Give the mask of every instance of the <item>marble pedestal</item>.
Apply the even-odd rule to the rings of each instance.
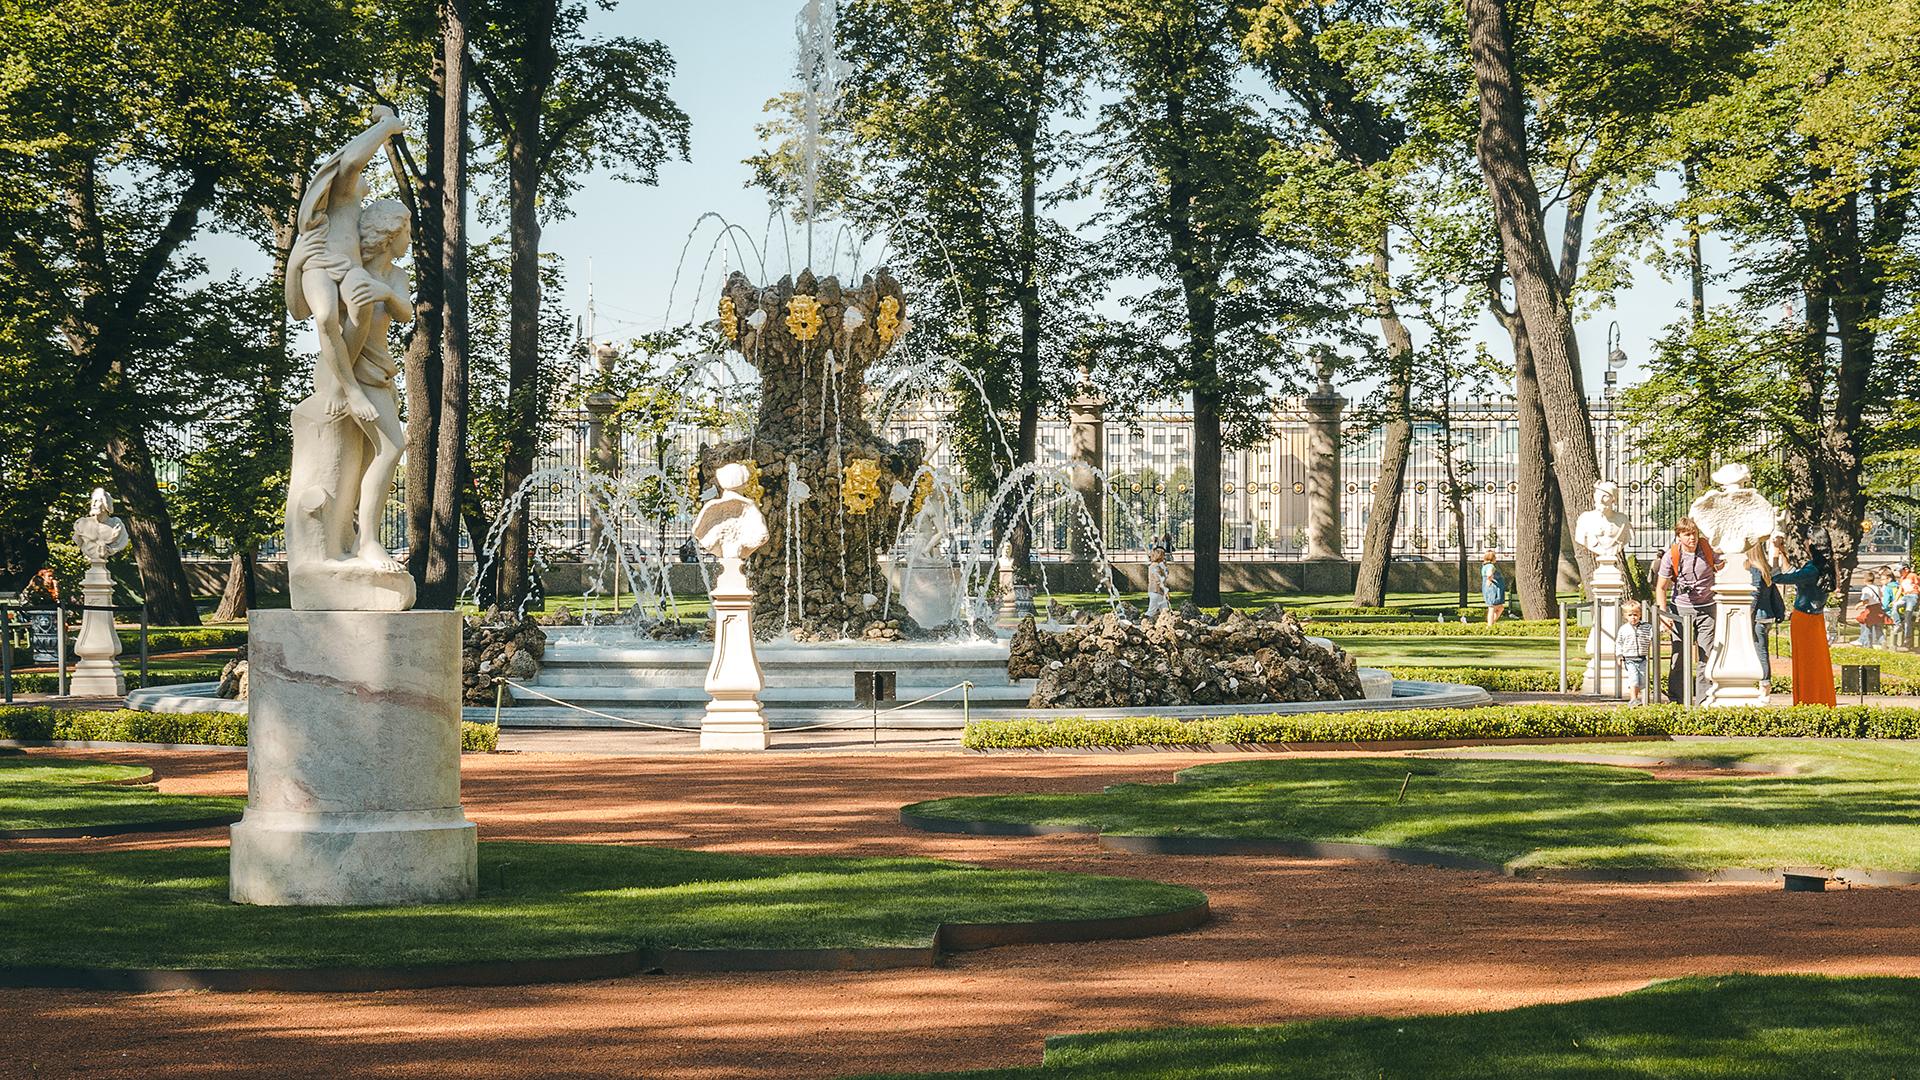
[[[78,659],[69,681],[69,694],[77,696],[103,696],[124,697],[127,692],[125,678],[116,660],[121,650],[112,614],[113,582],[104,562],[92,562],[83,579],[84,610],[73,652]]]
[[[1624,675],[1619,664],[1617,640],[1622,621],[1622,604],[1626,591],[1624,578],[1617,563],[1596,565],[1588,588],[1595,610],[1594,624],[1590,630],[1586,644],[1589,659],[1583,676],[1582,693],[1625,698]]]
[[[1716,574],[1713,591],[1716,603],[1714,642],[1706,661],[1705,673],[1711,685],[1703,703],[1708,706],[1739,706],[1763,704],[1769,694],[1754,635],[1753,604],[1754,589],[1750,570],[1739,559],[1729,559],[1728,565]]]
[[[924,628],[943,625],[963,617],[961,602],[965,587],[963,571],[946,560],[910,563],[900,571],[899,602],[916,624]]]
[[[702,719],[700,745],[702,750],[766,750],[769,745],[769,728],[758,696],[766,683],[755,652],[751,626],[752,590],[728,584],[724,570],[710,595],[715,628],[714,652],[704,684],[710,698]]]
[[[456,901],[477,896],[476,833],[460,807],[461,623],[457,613],[438,611],[393,612],[265,610],[252,614],[249,648],[248,802],[243,819],[232,828],[230,896],[237,903],[268,905],[385,905]]]

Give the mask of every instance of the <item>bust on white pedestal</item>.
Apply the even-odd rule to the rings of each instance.
[[[1751,471],[1745,464],[1733,463],[1720,467],[1711,478],[1720,487],[1698,497],[1688,511],[1717,555],[1725,560],[1715,576],[1713,591],[1716,603],[1715,638],[1706,662],[1706,674],[1712,685],[1703,704],[1714,706],[1762,704],[1769,697],[1754,632],[1752,567],[1766,556],[1765,545],[1778,529],[1778,515],[1768,500],[1751,486]]]
[[[1596,616],[1586,644],[1589,657],[1583,680],[1584,694],[1626,697],[1618,658],[1617,639],[1622,620],[1621,607],[1626,590],[1619,559],[1630,532],[1630,520],[1618,510],[1619,486],[1611,481],[1599,481],[1594,488],[1593,507],[1578,517],[1573,532],[1574,543],[1594,556],[1594,568],[1586,586],[1596,606]]]
[[[755,653],[751,620],[753,592],[742,570],[744,559],[767,542],[769,534],[763,515],[752,499],[740,492],[750,478],[746,466],[736,462],[721,466],[716,473],[720,494],[702,506],[693,526],[693,535],[703,550],[719,558],[721,570],[710,591],[715,630],[713,655],[704,684],[710,697],[701,726],[702,750],[764,750],[770,745],[767,722],[758,696],[766,683]]]
[[[92,494],[89,515],[74,522],[73,538],[89,565],[83,580],[83,614],[74,652],[78,660],[69,683],[69,693],[78,696],[124,696],[127,691],[124,677],[116,660],[121,650],[112,614],[113,584],[107,565],[108,558],[128,548],[131,541],[123,521],[112,513],[112,499],[104,489],[96,487]]]
[[[381,512],[405,443],[392,385],[394,364],[386,343],[389,322],[412,317],[407,277],[392,261],[408,249],[408,215],[401,205],[384,199],[362,208],[364,168],[404,127],[383,107],[370,127],[320,166],[300,207],[286,281],[287,307],[296,318],[315,317],[320,347],[313,394],[295,409],[286,531],[292,610],[254,612],[249,635],[248,801],[243,819],[231,829],[230,896],[237,903],[269,905],[380,905],[468,900],[478,893],[476,833],[460,806],[461,620],[451,611],[412,611],[413,580],[378,543]]]

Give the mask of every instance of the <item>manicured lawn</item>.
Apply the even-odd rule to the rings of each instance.
[[[1559,644],[1556,638],[1476,637],[1417,637],[1325,635],[1353,656],[1362,667],[1498,667],[1558,669]],[[1570,633],[1568,652],[1571,677],[1577,683],[1585,664],[1584,633]]]
[[[480,845],[481,898],[471,903],[392,908],[273,908],[229,904],[226,848],[205,848],[70,855],[35,853],[0,856],[0,966],[63,965],[118,967],[286,967],[394,965],[605,954],[647,947],[715,948],[924,947],[942,922],[981,923],[1155,914],[1188,908],[1203,898],[1196,890],[1135,879],[981,868],[915,858],[781,858],[612,845],[489,843]]]
[[[202,819],[240,812],[244,799],[201,796],[166,795],[145,787],[114,786],[116,781],[137,780],[151,774],[147,767],[64,760],[39,755],[0,758],[0,830],[23,830],[130,824],[158,821]]]
[[[1658,743],[1640,747],[1651,757],[1736,757],[1796,771],[1794,775],[1660,780],[1634,769],[1569,763],[1435,758],[1251,760],[1201,766],[1181,773],[1177,784],[1119,785],[1094,794],[992,796],[936,800],[907,808],[920,816],[982,821],[1092,826],[1110,834],[1338,841],[1410,846],[1528,867],[1716,868],[1802,866],[1920,871],[1920,748],[1908,743],[1729,740],[1708,743]],[[1615,745],[1584,747],[1588,753],[1628,753]]]
[[[1512,1078],[1516,1080],[1723,1080],[1801,1080],[1818,1077],[1910,1077],[1920,1073],[1920,980],[1876,977],[1732,976],[1676,980],[1617,997],[1485,1013],[1318,1021],[1263,1027],[1120,1031],[1049,1039],[1041,1067],[922,1075],[978,1080],[1417,1080]]]

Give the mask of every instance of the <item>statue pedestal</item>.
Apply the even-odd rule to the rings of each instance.
[[[1704,702],[1708,706],[1736,706],[1764,704],[1768,690],[1754,636],[1753,603],[1754,589],[1749,568],[1742,559],[1730,558],[1727,566],[1716,574],[1713,590],[1716,602],[1715,639],[1706,661],[1705,671],[1711,685]]]
[[[69,682],[69,694],[76,696],[105,696],[124,697],[127,692],[125,679],[115,659],[122,651],[115,631],[112,612],[113,584],[104,562],[91,562],[83,580],[84,609],[74,651],[78,660]]]
[[[1618,660],[1617,639],[1622,620],[1621,606],[1626,592],[1624,577],[1617,563],[1596,565],[1588,589],[1598,611],[1586,642],[1589,659],[1583,677],[1582,693],[1625,698],[1624,677]]]
[[[252,615],[249,648],[248,802],[243,819],[231,829],[231,898],[238,903],[265,905],[384,905],[455,901],[477,896],[476,832],[460,806],[461,620],[453,611],[394,612],[262,610]]]
[[[766,750],[769,745],[768,725],[758,696],[766,683],[755,653],[751,622],[753,592],[738,572],[738,559],[733,559],[734,568],[723,570],[710,594],[715,628],[714,653],[704,683],[710,699],[702,719],[700,745],[702,750]]]

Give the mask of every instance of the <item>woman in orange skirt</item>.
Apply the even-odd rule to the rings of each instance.
[[[1793,701],[1795,705],[1810,704],[1833,706],[1837,704],[1825,614],[1826,604],[1836,582],[1830,541],[1823,529],[1817,529],[1808,540],[1809,561],[1798,569],[1774,574],[1773,583],[1796,586],[1789,623],[1792,657]],[[1774,555],[1779,562],[1785,563],[1784,548],[1779,538],[1774,537]]]

